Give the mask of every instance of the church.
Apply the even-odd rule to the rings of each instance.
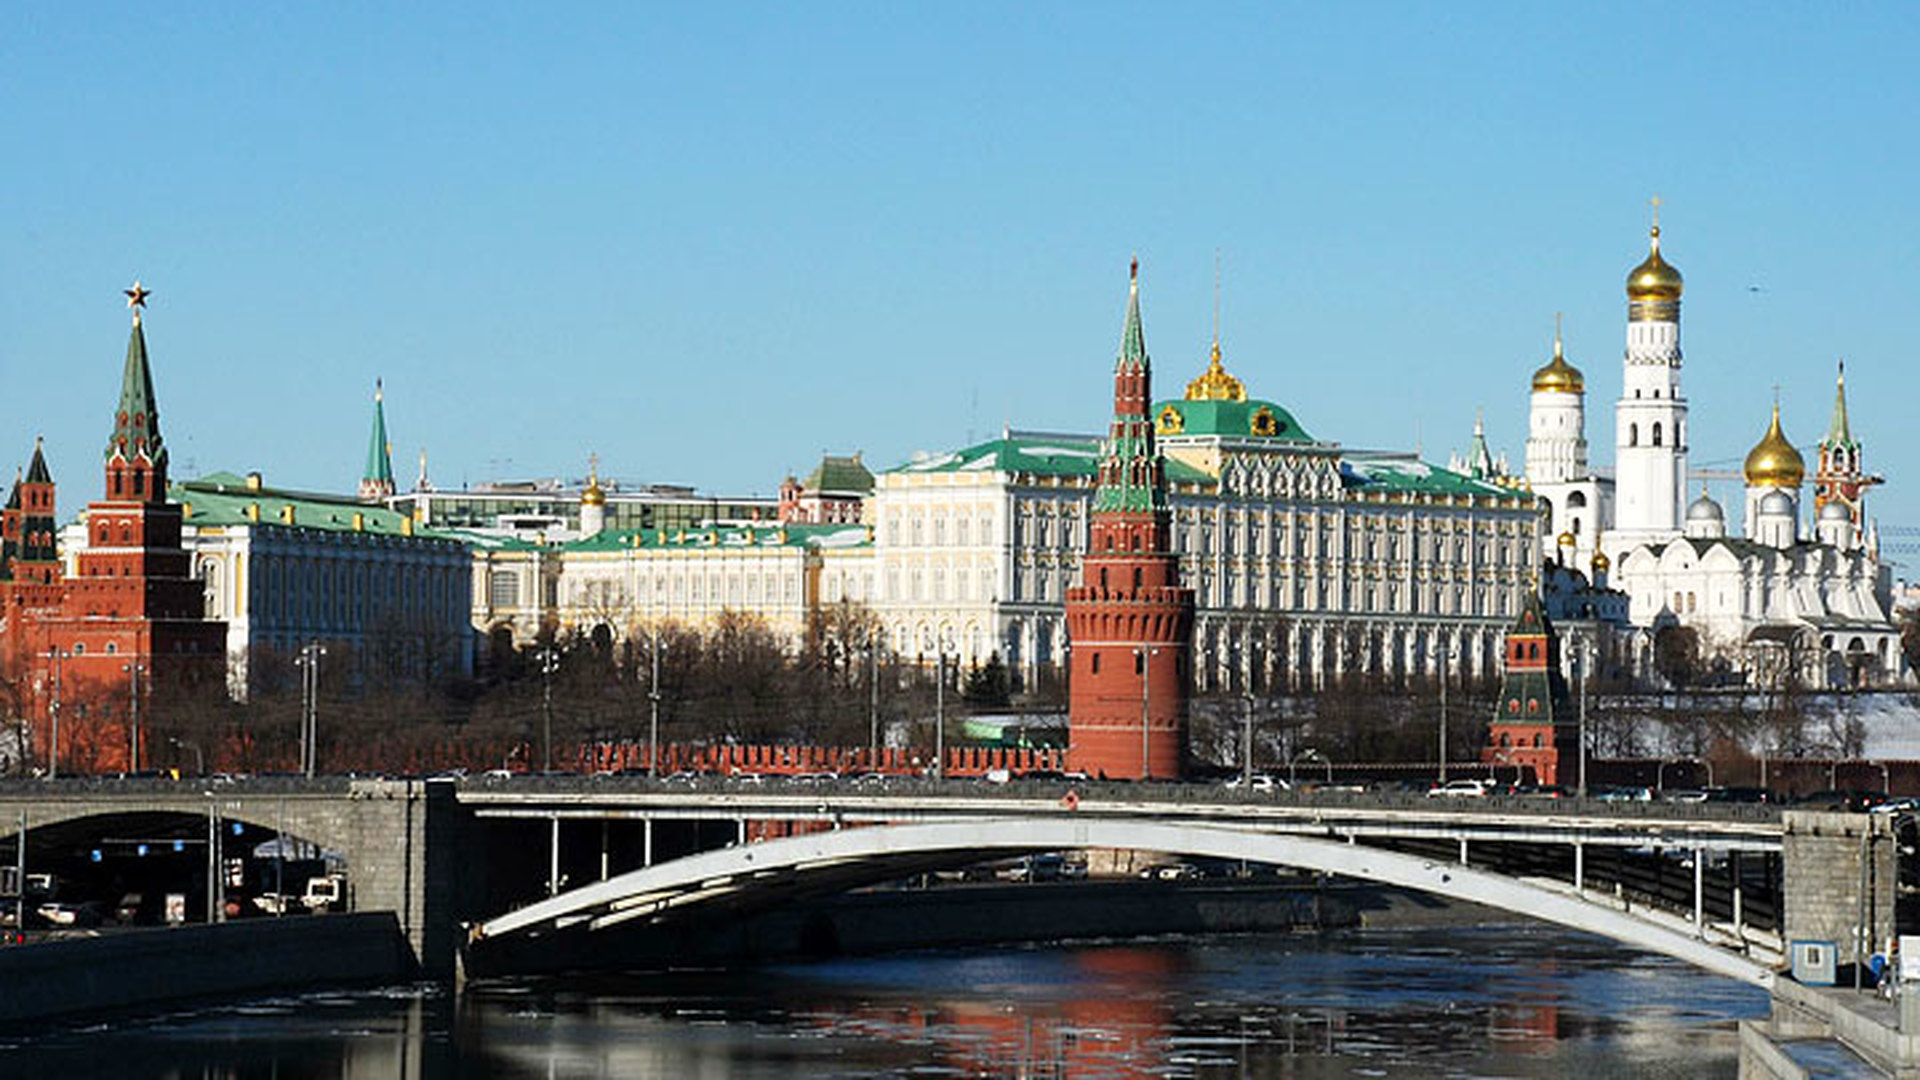
[[[1838,381],[1832,422],[1820,445],[1810,528],[1801,496],[1807,480],[1805,459],[1786,436],[1778,403],[1764,433],[1745,459],[1741,530],[1731,533],[1725,509],[1703,490],[1686,504],[1689,487],[1688,399],[1682,394],[1680,317],[1684,277],[1663,255],[1657,216],[1647,256],[1627,277],[1628,320],[1622,390],[1615,407],[1615,464],[1611,477],[1589,467],[1584,420],[1585,376],[1568,361],[1557,333],[1552,359],[1533,374],[1524,482],[1544,503],[1543,561],[1587,569],[1591,584],[1624,593],[1643,672],[1649,670],[1654,637],[1665,626],[1689,627],[1697,636],[1701,665],[1758,686],[1776,685],[1790,672],[1801,687],[1896,686],[1911,681],[1891,622],[1891,570],[1880,560],[1877,533],[1865,511],[1864,493],[1881,479],[1867,473],[1847,418],[1844,368]]]

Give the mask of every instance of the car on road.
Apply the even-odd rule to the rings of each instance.
[[[1649,802],[1653,800],[1652,789],[1642,786],[1604,786],[1591,789],[1591,798],[1603,802]]]
[[[1147,868],[1140,873],[1141,878],[1150,880],[1167,881],[1198,880],[1203,876],[1200,868],[1191,863],[1180,862],[1178,863],[1162,864]]]
[[[1488,796],[1492,786],[1488,781],[1471,778],[1463,778],[1436,785],[1428,790],[1427,798],[1484,798]]]
[[[103,905],[93,901],[79,902],[51,901],[41,904],[36,910],[36,914],[49,925],[59,928],[72,928],[81,929],[99,927],[108,917]]]
[[[1223,786],[1229,790],[1238,790],[1245,788],[1258,793],[1270,793],[1290,790],[1286,780],[1267,774],[1254,774],[1249,783],[1245,776],[1235,776],[1226,781]]]

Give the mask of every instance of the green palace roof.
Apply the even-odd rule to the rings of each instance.
[[[815,469],[804,479],[803,487],[812,492],[828,492],[869,495],[874,491],[874,476],[861,461],[860,454],[849,456],[825,455]]]
[[[1310,443],[1316,441],[1301,426],[1288,410],[1274,402],[1256,399],[1234,400],[1199,400],[1171,399],[1154,403],[1151,412],[1157,435],[1163,437],[1208,436]]]
[[[1393,493],[1397,492],[1448,495],[1532,497],[1526,492],[1477,479],[1408,457],[1393,456],[1351,455],[1342,458],[1340,466],[1342,483],[1349,491]]]
[[[168,499],[183,506],[184,523],[197,527],[260,526],[305,528],[429,539],[465,541],[469,538],[426,528],[410,528],[410,515],[349,497],[271,488],[230,472],[217,472],[201,478],[169,485]]]
[[[1081,435],[1038,435],[1015,433],[1002,438],[904,463],[887,471],[893,474],[992,472],[1029,475],[1095,478],[1103,451],[1100,438]],[[1211,483],[1214,477],[1175,459],[1165,458],[1166,480],[1175,483]]]
[[[865,525],[776,524],[766,525],[660,529],[610,530],[562,545],[563,550],[570,552],[609,552],[638,549],[740,548],[785,547],[820,548],[855,548],[872,546],[871,530]]]

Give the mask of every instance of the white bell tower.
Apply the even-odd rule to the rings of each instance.
[[[1605,544],[1617,557],[1633,545],[1664,542],[1680,533],[1680,504],[1684,491],[1687,451],[1687,406],[1680,387],[1681,356],[1679,317],[1683,281],[1680,272],[1661,258],[1657,200],[1648,257],[1630,273],[1627,282],[1629,314],[1622,395],[1616,406],[1616,485],[1615,526]]]

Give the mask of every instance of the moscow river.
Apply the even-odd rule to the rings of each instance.
[[[1756,989],[1594,937],[1533,925],[1164,939],[888,955],[729,972],[683,972],[482,983],[459,996],[429,985],[291,996],[57,1031],[0,1044],[0,1071],[7,1076],[299,1080],[436,1080],[440,1078],[683,1078],[707,1080],[855,1077],[1198,1078],[1734,1076],[1737,1060],[1735,1019],[1765,1015],[1768,999]]]

